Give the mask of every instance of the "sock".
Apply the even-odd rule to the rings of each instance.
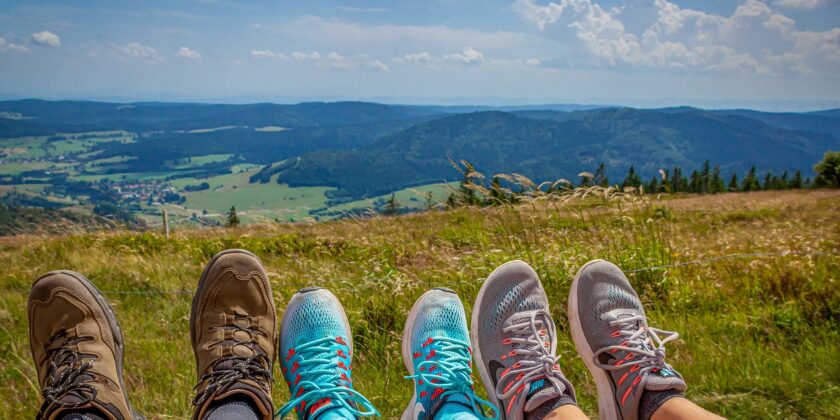
[[[646,390],[642,395],[639,406],[639,420],[649,420],[655,411],[663,404],[671,398],[679,397],[683,397],[683,393],[672,389],[669,390],[655,391]]]
[[[554,410],[562,406],[571,404],[572,405],[576,405],[575,399],[568,395],[564,394],[545,402],[536,408],[528,412],[525,412],[525,420],[541,420]]]
[[[232,396],[232,397],[213,402],[207,411],[205,420],[225,420],[230,419],[253,420],[259,420],[261,416],[258,409],[254,405],[253,401],[248,397],[237,395]]]
[[[105,416],[104,418],[99,411],[94,410],[92,411],[87,411],[71,412],[63,414],[59,419],[62,420],[105,420]]]

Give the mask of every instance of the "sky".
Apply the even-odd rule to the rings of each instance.
[[[317,100],[370,100],[393,103],[493,105],[555,103],[609,104],[651,107],[681,105],[721,108],[744,107],[772,110],[798,110],[840,107],[840,0],[639,0],[624,2],[605,0],[559,0],[285,1],[181,0],[117,1],[34,1],[4,0],[0,6],[0,98],[92,99],[121,101],[294,102]]]

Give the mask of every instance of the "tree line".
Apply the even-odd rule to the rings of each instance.
[[[563,179],[553,183],[544,183],[537,185],[523,176],[501,174],[493,176],[488,186],[483,176],[468,161],[461,161],[460,165],[452,163],[462,176],[458,186],[451,191],[446,201],[446,206],[475,205],[484,206],[518,202],[525,191],[537,189],[545,193],[568,191],[575,188],[604,187],[613,187],[620,191],[650,194],[669,194],[684,193],[707,194],[813,188],[840,188],[840,152],[829,152],[813,167],[818,176],[812,178],[803,176],[800,170],[790,173],[786,171],[780,174],[770,172],[760,175],[754,165],[742,179],[735,173],[725,176],[718,165],[712,166],[709,160],[705,161],[700,169],[687,174],[679,166],[668,169],[661,169],[646,182],[632,165],[620,183],[612,183],[608,177],[605,164],[601,163],[594,173],[582,172],[577,184]],[[393,197],[389,201],[390,207],[394,207]]]

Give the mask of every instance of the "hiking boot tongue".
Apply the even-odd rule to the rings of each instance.
[[[564,383],[553,377],[549,377],[536,380],[530,384],[530,388],[526,398],[526,402],[524,408],[525,412],[529,412],[539,407],[546,402],[561,396],[565,394],[568,389]]]

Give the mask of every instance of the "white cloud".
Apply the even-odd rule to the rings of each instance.
[[[294,51],[292,54],[292,58],[296,60],[308,60],[317,61],[321,59],[321,58],[320,54],[316,51],[306,54],[308,53],[297,52],[299,51]]]
[[[201,54],[198,52],[187,47],[181,47],[176,55],[179,57],[185,58],[194,61],[201,61]]]
[[[124,60],[139,60],[151,64],[157,64],[163,62],[164,58],[159,53],[156,49],[138,42],[133,42],[125,45],[112,45],[112,48],[116,55]]]
[[[0,52],[12,51],[17,52],[27,52],[30,50],[25,46],[21,45],[10,42],[7,42],[5,38],[0,37]]]
[[[774,10],[763,0],[746,0],[738,6],[731,16],[723,16],[692,9],[685,9],[668,0],[653,0],[657,15],[647,28],[639,33],[628,30],[622,21],[623,8],[604,9],[593,0],[561,0],[542,5],[535,0],[518,0],[513,5],[514,10],[548,36],[568,38],[569,31],[578,39],[583,52],[612,66],[627,65],[738,71],[765,74],[781,72],[806,72],[820,69],[824,72],[837,73],[840,60],[840,28],[819,32],[798,31],[794,20]],[[549,26],[558,30],[546,31]]]
[[[432,61],[432,55],[425,51],[421,51],[423,52],[405,54],[401,61],[416,63],[427,63]]]
[[[38,45],[51,47],[56,48],[61,46],[61,42],[59,36],[49,31],[42,31],[31,34],[31,41]]]
[[[342,70],[370,69],[382,71],[390,71],[389,67],[380,61],[373,58],[367,55],[363,54],[350,57],[342,55],[336,52],[331,52],[325,57],[331,68]]]
[[[252,58],[261,58],[276,59],[280,59],[285,60],[289,57],[285,54],[268,50],[252,50],[250,54]]]
[[[525,60],[525,64],[529,65],[530,66],[540,66],[541,62],[542,63],[540,59],[535,57],[533,58],[532,58]]]
[[[466,46],[461,52],[457,53],[449,54],[444,56],[445,59],[455,62],[467,64],[477,64],[483,62],[485,59],[484,55],[480,52],[469,46]]]
[[[775,0],[774,4],[784,7],[808,10],[812,10],[824,4],[825,4],[825,0]]]

